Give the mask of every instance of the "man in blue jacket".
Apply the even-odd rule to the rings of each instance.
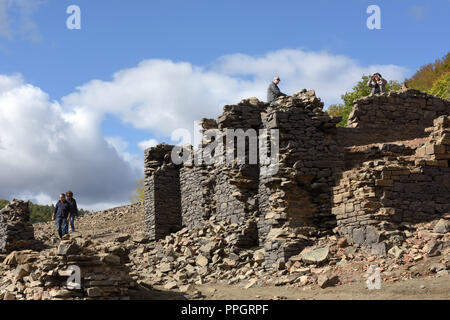
[[[68,228],[67,225],[70,219],[70,206],[69,202],[66,201],[66,198],[64,193],[60,194],[60,199],[57,203],[55,207],[54,212],[52,219],[52,221],[56,219],[56,223],[59,237],[61,238],[68,232]]]

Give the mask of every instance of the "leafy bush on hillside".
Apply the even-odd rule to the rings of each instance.
[[[441,59],[437,59],[434,63],[430,63],[422,66],[419,69],[412,77],[407,80],[408,86],[410,88],[415,89],[426,92],[430,91],[434,85],[436,81],[440,80],[446,73],[450,72],[450,51]]]
[[[137,186],[130,198],[131,203],[137,203],[141,202],[143,203],[145,199],[144,186],[144,179],[142,178],[140,178],[136,184]]]
[[[446,99],[450,99],[450,72],[447,73],[443,75],[439,79],[435,81],[432,87],[429,91],[429,93],[440,97]]]

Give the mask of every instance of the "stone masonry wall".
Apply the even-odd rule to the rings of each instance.
[[[147,227],[147,232],[151,240],[160,239],[171,233],[181,229],[181,202],[180,185],[179,168],[172,163],[171,158],[171,153],[173,146],[162,144],[154,148],[147,149],[145,153],[145,177],[144,181],[145,191],[145,219]]]
[[[236,240],[238,245],[242,247],[250,247],[258,245],[258,240],[257,221],[259,213],[258,208],[258,187],[259,165],[250,163],[249,136],[245,141],[246,146],[245,153],[245,163],[241,164],[237,162],[237,150],[238,142],[236,138],[234,140],[228,139],[229,132],[233,130],[241,130],[245,133],[253,132],[257,137],[261,126],[261,114],[268,105],[254,98],[242,100],[238,105],[228,105],[224,107],[224,112],[218,119],[218,127],[224,134],[223,140],[224,146],[233,142],[233,147],[229,145],[229,148],[233,153],[232,157],[234,160],[232,164],[225,162],[222,164],[218,163],[215,167],[215,173],[216,179],[214,197],[217,218],[221,220],[227,220],[231,223],[246,225],[246,232],[238,236]],[[228,156],[225,149],[223,156]]]
[[[304,237],[322,231],[331,230],[335,225],[335,218],[330,214],[331,200],[331,189],[334,183],[333,174],[333,168],[343,167],[343,157],[332,137],[335,132],[335,127],[340,118],[332,118],[322,111],[323,104],[315,95],[314,91],[305,90],[271,104],[263,118],[263,124],[265,129],[278,129],[280,133],[280,152],[279,171],[274,175],[268,176],[260,175],[259,193],[260,213],[260,220],[259,224],[260,240],[264,245],[266,266],[272,266],[278,261],[286,261],[290,256],[298,254],[308,243]]]
[[[210,175],[210,171],[207,168],[203,167],[185,167],[181,168],[180,173],[181,202],[182,216],[182,225],[192,228],[198,225],[203,221],[208,219],[211,215],[213,207],[211,207],[210,196],[209,196],[213,189],[213,185],[210,184],[216,179],[209,179]]]
[[[6,207],[0,210],[0,253],[8,253],[15,250],[31,247],[34,240],[34,231],[30,221],[30,216],[28,203],[20,200],[14,200],[6,205]]]
[[[449,166],[450,152],[450,116],[442,116],[434,120],[434,127],[425,130],[431,134],[429,140],[416,150],[415,154],[405,156],[387,157],[377,160],[364,162],[361,167],[345,171],[334,189],[333,206],[332,212],[336,215],[340,233],[356,244],[374,246],[379,249],[384,240],[388,240],[390,234],[397,236],[396,232],[401,224],[410,223],[417,223],[437,219],[446,213],[450,212],[450,170]]]
[[[363,145],[371,143],[413,139],[420,137],[426,137],[425,128],[432,126],[434,119],[440,116],[449,114],[450,102],[432,95],[412,89],[400,91],[392,91],[386,94],[370,96],[355,100],[353,109],[348,119],[347,128],[338,128],[340,143],[347,146],[352,145]]]
[[[450,101],[413,90],[398,91],[357,100],[346,128],[336,128],[340,117],[330,117],[323,110],[323,104],[313,91],[302,90],[290,96],[283,97],[269,104],[255,98],[245,99],[235,105],[227,105],[218,119],[202,119],[203,130],[218,129],[226,146],[226,133],[233,129],[256,130],[258,142],[265,138],[260,130],[279,129],[279,154],[278,171],[274,174],[265,174],[273,166],[263,162],[258,156],[258,164],[248,164],[250,149],[246,149],[246,163],[203,163],[174,165],[169,157],[173,147],[163,144],[145,151],[145,203],[147,231],[151,239],[158,239],[183,227],[195,228],[210,219],[243,226],[242,232],[227,240],[241,247],[264,246],[266,267],[271,268],[299,253],[318,236],[335,231],[348,238],[350,242],[365,246],[381,255],[393,242],[398,241],[402,224],[434,219],[450,211],[449,127]],[[422,138],[422,145],[403,144],[400,140]],[[214,142],[203,138],[202,149]],[[226,154],[215,153],[215,159]],[[359,150],[349,146],[364,146]],[[433,128],[425,129],[434,123]]]

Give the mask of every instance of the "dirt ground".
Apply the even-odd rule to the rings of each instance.
[[[239,286],[225,285],[197,285],[196,289],[202,292],[206,300],[278,300],[282,299],[295,300],[400,300],[450,300],[450,276],[437,277],[433,276],[432,277],[413,279],[399,282],[389,283],[382,283],[381,290],[368,290],[365,282],[360,282],[322,289],[317,286],[299,287],[282,287],[274,286],[256,287],[245,289]]]

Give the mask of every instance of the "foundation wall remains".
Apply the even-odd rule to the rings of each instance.
[[[31,247],[34,241],[34,231],[30,221],[29,203],[19,200],[13,200],[4,208],[0,210],[0,253],[8,253],[13,251]]]
[[[147,229],[150,239],[158,239],[184,227],[196,228],[211,218],[245,226],[244,231],[227,240],[233,242],[239,247],[264,247],[266,268],[273,267],[301,251],[317,237],[334,232],[346,237],[350,242],[364,246],[380,254],[401,236],[401,225],[434,219],[450,211],[449,127],[450,101],[413,90],[400,91],[357,100],[346,129],[335,127],[342,118],[329,116],[323,109],[323,104],[313,91],[302,90],[290,96],[281,98],[269,104],[254,98],[246,99],[235,105],[227,105],[218,119],[202,119],[202,134],[211,129],[221,134],[217,137],[205,136],[193,159],[221,143],[225,148],[215,148],[212,163],[205,160],[173,164],[171,155],[174,147],[164,144],[145,150],[145,202]],[[246,133],[245,164],[237,159],[237,138],[226,139],[236,130]],[[248,144],[256,139],[257,143],[268,145],[268,158],[258,153],[256,161],[250,162],[254,154]],[[278,147],[279,155],[276,162],[270,162],[270,156],[274,156]],[[277,146],[268,143],[278,137]],[[184,150],[194,150],[191,145]]]

